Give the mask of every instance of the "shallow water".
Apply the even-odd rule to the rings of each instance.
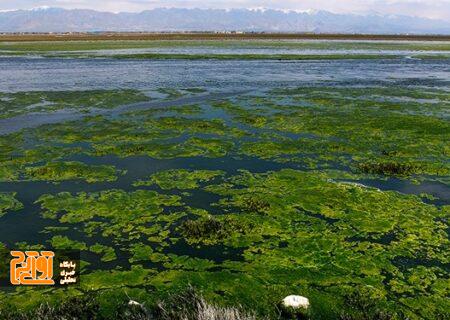
[[[34,113],[16,116],[12,118],[0,119],[0,135],[8,134],[19,131],[26,128],[35,128],[45,124],[51,124],[77,120],[86,116],[86,113],[80,113],[75,111],[65,110],[62,110],[50,113]],[[224,92],[213,94],[209,94],[198,96],[187,97],[171,100],[140,102],[122,106],[112,109],[105,110],[103,109],[93,109],[89,112],[89,116],[99,115],[118,116],[123,113],[134,111],[143,110],[151,108],[167,107],[180,106],[188,104],[200,103],[204,101],[212,101],[245,93],[246,91],[236,91],[234,92]]]
[[[347,54],[382,55],[397,55],[406,56],[419,54],[434,55],[440,55],[447,52],[435,50],[394,50],[372,49],[342,49],[338,50],[334,49],[313,49],[281,48],[252,47],[250,48],[226,48],[204,47],[188,47],[172,48],[147,48],[125,49],[96,50],[82,51],[57,51],[49,53],[51,54],[80,54],[104,56],[112,55],[153,53],[168,54],[254,54],[275,55],[284,54],[307,55],[324,55]]]
[[[257,90],[274,87],[311,85],[328,83],[338,85],[379,85],[399,83],[415,85],[444,86],[450,83],[450,66],[447,60],[414,60],[410,59],[392,60],[348,60],[294,61],[197,61],[175,60],[125,60],[103,59],[50,59],[12,58],[0,58],[0,69],[2,73],[0,80],[0,91],[67,90],[79,90],[129,88],[148,90],[164,87],[174,88],[201,87],[211,90],[229,91],[238,89]]]

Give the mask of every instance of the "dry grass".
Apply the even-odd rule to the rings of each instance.
[[[159,302],[155,311],[155,318],[147,318],[147,319],[170,320],[256,320],[256,315],[245,312],[239,307],[221,307],[207,302],[202,296],[197,294],[193,288],[189,287],[186,291],[181,294],[169,297],[169,299]]]

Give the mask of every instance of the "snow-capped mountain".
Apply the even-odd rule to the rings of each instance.
[[[337,14],[325,11],[305,11],[301,12],[266,9],[234,9],[228,10],[208,9],[161,8],[135,13],[114,13],[80,9],[68,10],[57,8],[42,7],[31,10],[21,10],[0,12],[0,32],[49,32],[86,31],[223,31],[230,30],[280,32],[294,32],[392,34],[406,33],[417,34],[450,34],[450,21],[435,20],[408,16],[371,14],[367,15]]]

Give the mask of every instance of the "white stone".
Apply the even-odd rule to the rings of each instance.
[[[130,300],[128,304],[128,305],[132,306],[130,305],[138,306],[142,307],[142,303],[141,305],[139,302],[132,300]]]
[[[297,295],[289,295],[283,299],[283,305],[286,307],[291,307],[296,309],[298,308],[302,308],[306,309],[309,308],[309,299],[305,297]]]

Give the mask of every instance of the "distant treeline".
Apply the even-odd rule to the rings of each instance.
[[[179,32],[174,33],[168,32],[151,32],[147,33],[137,32],[100,32],[78,33],[8,33],[0,34],[0,41],[66,41],[89,40],[216,40],[231,39],[235,40],[244,39],[269,39],[328,40],[407,40],[412,41],[416,40],[421,41],[450,41],[450,35],[406,35],[402,34],[396,35],[385,35],[381,34],[377,35],[371,34],[330,34],[298,33],[262,33],[230,31],[228,32]]]

